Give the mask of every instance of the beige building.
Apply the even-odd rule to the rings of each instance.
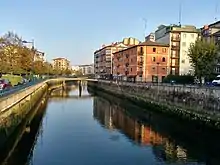
[[[63,70],[71,69],[70,66],[70,61],[65,58],[56,58],[54,59],[53,60],[53,67],[56,68]]]
[[[140,43],[140,41],[134,38],[124,38],[122,42],[117,42],[107,45],[102,45],[102,47],[94,52],[94,69],[95,77],[98,78],[110,78],[110,77],[113,73],[113,58],[114,60],[113,53],[125,49],[129,46],[131,46],[136,45]]]
[[[162,25],[158,27],[158,28],[155,32],[155,41],[158,42],[168,44],[170,45],[170,55],[169,53],[170,58],[170,62],[169,73],[173,75],[181,75],[192,74],[193,72],[193,68],[192,68],[187,54],[191,43],[195,43],[198,37],[200,30],[196,29],[196,27],[194,26],[182,26],[174,25],[168,26]]]
[[[44,52],[36,51],[35,55],[34,56],[34,61],[38,61],[45,62],[45,53]]]

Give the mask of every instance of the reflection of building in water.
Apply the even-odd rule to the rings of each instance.
[[[113,126],[111,116],[112,114],[111,113],[112,109],[111,111],[111,106],[106,105],[106,103],[101,100],[97,99],[99,98],[94,97],[93,109],[93,113],[94,117],[95,118],[103,125],[107,128],[109,129],[113,129]]]
[[[181,147],[176,145],[160,134],[152,129],[151,127],[141,123],[134,119],[133,117],[126,114],[124,109],[119,106],[113,104],[113,105],[108,102],[105,100],[96,97],[95,99],[94,97],[94,106],[93,110],[94,116],[99,122],[107,128],[112,129],[112,128],[116,128],[120,130],[128,137],[138,143],[144,145],[152,145],[154,154],[161,159],[166,160],[182,160],[186,158],[187,156],[186,151],[182,148]]]

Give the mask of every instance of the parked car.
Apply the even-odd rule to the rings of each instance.
[[[3,90],[11,88],[12,86],[10,81],[6,79],[0,79],[0,90]]]

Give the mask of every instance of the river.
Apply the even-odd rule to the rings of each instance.
[[[202,129],[197,126],[191,126],[183,121],[177,121],[170,117],[156,114],[109,95],[96,95],[88,93],[86,87],[83,87],[82,93],[79,92],[78,88],[74,86],[70,86],[66,91],[57,90],[52,92],[51,96],[38,110],[30,126],[30,130],[25,132],[14,149],[10,152],[5,160],[5,165],[126,165],[142,165],[175,164],[220,164],[218,151],[219,147],[219,137],[218,133],[209,132],[203,128]]]

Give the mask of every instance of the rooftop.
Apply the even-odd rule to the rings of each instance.
[[[169,47],[169,44],[167,44],[156,42],[150,41],[147,41],[143,42],[137,45],[131,46],[126,49],[124,49],[114,53],[113,54],[120,52],[122,52],[131,48],[133,48],[139,46],[158,46],[165,47]]]

